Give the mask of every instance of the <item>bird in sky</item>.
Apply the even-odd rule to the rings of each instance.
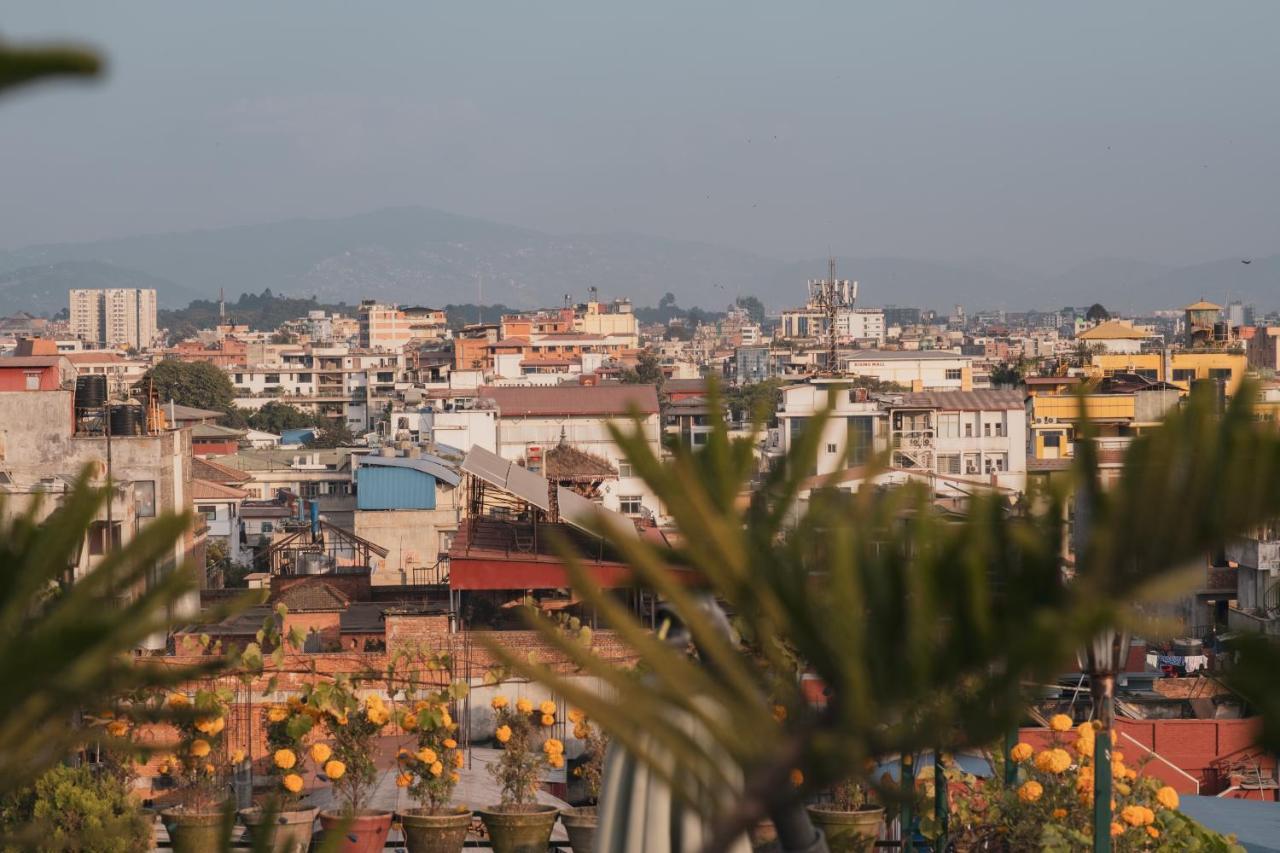
[[[1243,259],[1242,258],[1241,263],[1247,265],[1252,263],[1252,259]]]

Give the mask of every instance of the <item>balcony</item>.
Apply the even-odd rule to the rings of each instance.
[[[1270,538],[1239,537],[1229,542],[1226,548],[1226,556],[1229,561],[1251,568],[1268,571],[1273,573],[1280,572],[1280,539]]]

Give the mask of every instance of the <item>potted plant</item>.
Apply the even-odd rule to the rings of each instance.
[[[227,691],[199,689],[191,699],[183,692],[174,692],[165,701],[178,735],[177,748],[169,767],[178,787],[178,804],[161,811],[161,818],[169,835],[173,850],[183,853],[202,853],[219,848],[222,833],[223,811],[226,795],[223,774],[223,736],[230,697]]]
[[[884,808],[870,802],[865,788],[856,782],[847,779],[831,788],[831,802],[809,806],[808,811],[815,825],[824,832],[830,853],[854,853],[858,851],[870,851],[879,837],[884,819]]]
[[[416,735],[416,750],[402,749],[399,754],[398,786],[406,788],[419,806],[398,812],[408,853],[456,853],[462,849],[471,823],[472,812],[465,807],[452,804],[453,792],[460,779],[459,771],[465,762],[465,756],[456,739],[458,726],[449,712],[450,692],[443,691],[430,697],[417,700],[411,711],[406,711],[400,720],[401,728]]]
[[[536,803],[536,795],[545,767],[564,767],[563,744],[553,738],[543,737],[541,731],[555,724],[555,702],[547,701],[535,708],[531,701],[521,698],[513,706],[505,696],[496,695],[491,703],[496,715],[496,738],[503,748],[500,759],[488,769],[501,786],[501,802],[480,812],[495,853],[540,853],[546,849],[558,814],[556,807]],[[534,743],[541,738],[541,749]]]
[[[320,811],[320,824],[327,834],[341,834],[338,849],[344,853],[372,853],[383,849],[391,825],[392,811],[367,809],[367,799],[376,784],[377,771],[372,755],[377,737],[390,719],[390,711],[383,699],[376,693],[361,701],[350,678],[339,676],[334,682],[318,684],[312,689],[310,701],[321,712],[332,743],[331,752],[325,771],[341,804],[340,811]]]
[[[604,757],[607,749],[608,739],[597,726],[593,726],[582,710],[570,709],[568,716],[574,726],[573,733],[584,745],[583,760],[574,770],[574,775],[583,781],[588,804],[561,810],[560,819],[568,835],[571,849],[576,853],[592,853],[598,820],[596,804],[600,793]]]
[[[340,777],[342,771],[331,758],[331,748],[319,741],[308,749],[304,742],[315,726],[319,712],[305,703],[301,697],[290,697],[286,703],[269,705],[263,711],[263,722],[268,753],[268,774],[275,780],[274,789],[265,806],[259,804],[240,811],[240,817],[254,839],[264,838],[272,853],[304,853],[310,844],[318,808],[302,805],[306,768],[310,760],[319,771],[337,770]]]

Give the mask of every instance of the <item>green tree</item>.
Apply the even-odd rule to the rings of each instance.
[[[186,362],[174,359],[166,359],[157,363],[139,380],[138,387],[145,388],[152,382],[162,402],[172,400],[181,405],[223,412],[231,412],[235,394],[233,386],[226,372],[209,362]]]
[[[624,370],[619,377],[619,381],[625,384],[651,384],[657,386],[660,390],[665,378],[658,356],[651,351],[646,350],[641,352],[638,358],[636,367]]]
[[[338,419],[333,419],[318,427],[316,432],[312,438],[306,442],[306,447],[321,449],[329,449],[355,445],[356,438],[344,420]]]
[[[1099,303],[1095,303],[1087,309],[1086,316],[1086,320],[1095,323],[1105,322],[1110,319],[1110,314],[1104,306]]]
[[[753,296],[739,296],[735,302],[736,306],[746,311],[752,323],[759,325],[763,325],[766,315],[765,307],[759,298]]]
[[[287,429],[313,427],[319,424],[316,416],[289,404],[277,401],[270,401],[257,410],[248,415],[248,425],[255,429],[277,434]]]
[[[769,379],[761,382],[730,388],[725,393],[725,400],[732,418],[737,421],[747,421],[766,424],[772,421],[782,401],[781,389],[784,381],[777,379]]]

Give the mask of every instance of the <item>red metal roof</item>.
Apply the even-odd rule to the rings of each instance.
[[[634,409],[643,415],[656,414],[659,410],[656,389],[653,385],[599,385],[595,386],[570,385],[549,387],[483,387],[478,389],[480,397],[493,400],[503,417],[567,415],[589,415],[626,416]]]

